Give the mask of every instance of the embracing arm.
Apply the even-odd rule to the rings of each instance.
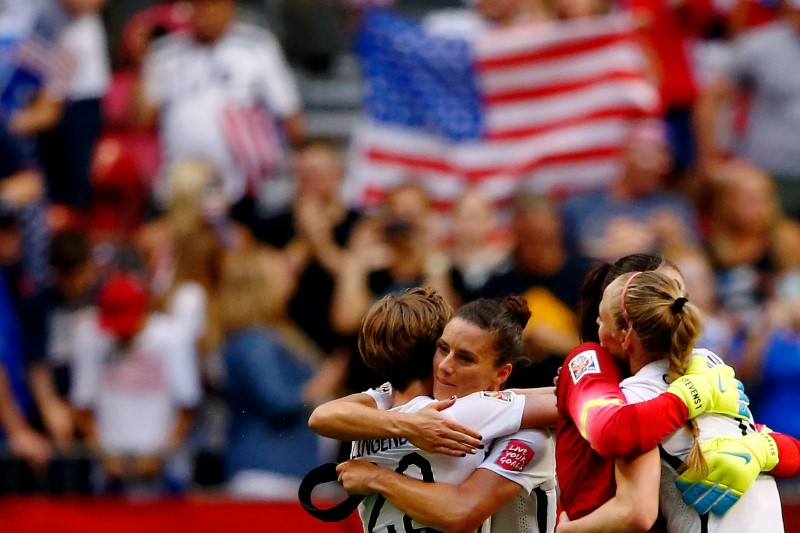
[[[583,436],[599,454],[605,457],[622,457],[639,455],[654,448],[671,433],[679,428],[690,418],[707,411],[740,418],[749,416],[744,394],[739,387],[740,383],[735,378],[733,369],[725,365],[716,365],[709,369],[705,357],[696,354],[684,374],[669,385],[668,391],[651,400],[628,405],[619,387],[618,371],[583,374],[576,380],[566,380],[565,389],[567,407],[570,415]],[[615,364],[605,359],[597,359],[590,362],[599,368]],[[585,351],[564,364],[569,364],[580,357],[589,358]]]
[[[461,456],[466,453],[475,453],[475,449],[482,447],[480,435],[440,412],[453,405],[454,400],[436,402],[415,413],[407,413],[379,410],[374,399],[363,393],[359,393],[328,402],[316,408],[309,419],[309,427],[320,435],[339,440],[381,439],[397,437],[406,438],[417,447],[427,451],[455,456]]]
[[[635,458],[620,459],[616,461],[616,493],[614,497],[590,514],[574,521],[565,521],[564,514],[557,530],[558,533],[586,533],[612,531],[629,532],[648,532],[653,525],[658,515],[660,468],[660,459],[658,450],[654,449]]]
[[[511,391],[526,396],[525,407],[522,420],[521,427],[526,429],[543,428],[549,427],[553,428],[556,426],[558,414],[556,404],[556,397],[554,393],[554,387],[539,387],[541,388],[521,389],[511,389]]]
[[[362,460],[351,460],[338,466],[339,480],[350,494],[360,493],[367,494],[378,492],[399,509],[420,523],[439,530],[457,533],[473,532],[490,516],[515,497],[523,489],[520,485],[486,469],[479,468],[459,486],[442,483],[427,483]]]

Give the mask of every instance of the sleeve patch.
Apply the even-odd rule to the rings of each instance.
[[[600,367],[596,351],[592,350],[588,350],[578,354],[569,362],[568,366],[570,375],[574,383],[577,384],[582,377],[588,374],[597,374],[601,373]]]
[[[534,450],[527,444],[523,441],[511,439],[495,461],[495,464],[507,471],[522,472],[533,458],[535,454]]]
[[[387,382],[374,390],[380,395],[390,395],[394,392],[393,391],[391,384]]]
[[[512,393],[505,391],[482,391],[480,397],[483,398],[487,398],[505,402],[510,404],[512,401]]]

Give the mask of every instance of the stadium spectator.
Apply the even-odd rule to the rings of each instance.
[[[737,330],[746,330],[757,325],[765,302],[770,296],[777,275],[798,267],[800,236],[797,223],[781,214],[777,192],[771,178],[753,165],[742,161],[724,163],[719,170],[719,178],[714,188],[710,210],[711,218],[705,245],[714,270],[717,292],[721,310],[733,318]]]
[[[98,271],[92,257],[92,247],[87,233],[79,230],[65,230],[55,235],[51,244],[50,255],[50,265],[52,272],[52,284],[37,295],[33,303],[35,314],[27,324],[34,348],[28,356],[30,387],[45,429],[61,452],[69,450],[73,442],[75,427],[69,400],[73,362],[75,358],[75,336],[81,322],[94,319],[96,311],[95,304]]]
[[[507,244],[501,237],[495,209],[490,200],[476,190],[471,190],[462,195],[453,209],[451,223],[452,244],[448,252],[453,267],[452,272],[453,276],[452,283],[461,300],[465,302],[474,300],[490,278],[507,258],[509,253]]]
[[[265,184],[281,170],[285,160],[284,132],[291,143],[301,142],[303,135],[301,106],[293,78],[275,38],[265,30],[234,22],[235,0],[192,0],[189,34],[171,34],[157,41],[150,49],[144,64],[142,86],[137,98],[139,123],[147,125],[159,120],[159,132],[165,159],[162,163],[162,179],[176,160],[195,157],[207,157],[219,171],[227,200],[232,206],[232,216],[253,229],[256,225],[257,199]],[[159,197],[165,202],[170,198],[169,182],[161,180]],[[279,120],[283,128],[276,127]]]
[[[71,401],[76,410],[78,424],[87,441],[101,459],[105,478],[101,490],[112,492],[142,490],[159,492],[180,489],[188,482],[169,471],[169,461],[182,444],[190,427],[191,413],[201,398],[197,356],[189,341],[189,334],[171,318],[162,314],[148,312],[149,294],[145,284],[132,274],[120,273],[111,278],[100,288],[97,319],[80,324],[75,336],[75,356]]]
[[[412,287],[425,286],[440,288],[440,292],[452,302],[455,297],[449,283],[449,265],[446,257],[437,247],[433,226],[433,211],[428,194],[420,187],[410,183],[396,188],[391,192],[378,216],[360,221],[354,229],[335,288],[332,315],[334,327],[343,334],[351,334],[357,331],[362,318],[372,302],[387,294]]]
[[[90,169],[95,146],[100,134],[102,125],[101,100],[107,91],[111,76],[106,35],[100,13],[106,0],[59,0],[69,17],[69,21],[60,38],[60,44],[73,59],[70,83],[65,96],[62,114],[57,124],[39,137],[39,144],[48,184],[48,194],[51,201],[86,211],[91,199],[91,186]]]
[[[800,329],[800,295],[797,270],[785,274],[776,281],[775,298],[766,303],[761,321],[752,330],[748,338],[744,355],[738,366],[742,378],[748,381],[748,391],[758,406],[759,421],[773,429],[796,437],[800,436],[800,419],[793,410],[786,410],[797,395],[797,381],[800,374],[798,351],[800,347],[798,336]]]
[[[213,166],[206,161],[194,159],[177,162],[170,172],[172,194],[166,212],[160,217],[139,227],[133,239],[147,267],[154,293],[160,297],[172,286],[176,267],[178,243],[186,243],[196,235],[211,231],[220,245],[226,249],[237,249],[248,245],[253,241],[248,229],[229,219],[227,202],[219,181],[219,177]]]
[[[230,420],[225,468],[229,492],[242,498],[294,499],[303,475],[322,461],[319,438],[307,427],[307,418],[313,407],[333,397],[342,379],[345,368],[339,361],[330,358],[322,360],[322,354],[286,316],[286,307],[295,287],[296,279],[285,256],[266,250],[252,248],[228,253],[223,264],[218,303],[223,355],[227,379],[226,400]]]
[[[781,19],[741,35],[734,45],[728,71],[711,81],[705,90],[698,107],[698,123],[699,158],[706,174],[713,178],[724,155],[717,138],[722,105],[737,93],[745,92],[751,99],[746,125],[736,140],[732,150],[736,156],[746,158],[775,178],[778,198],[785,214],[794,219],[800,219],[800,154],[795,148],[800,142],[800,93],[797,89],[800,75],[794,66],[800,61],[800,8],[794,1],[784,1]]]
[[[511,387],[547,386],[566,355],[577,343],[575,310],[578,300],[581,280],[590,267],[586,258],[570,253],[564,242],[563,225],[558,208],[544,197],[529,193],[520,193],[515,200],[511,225],[513,244],[511,258],[501,270],[490,278],[479,294],[483,296],[497,297],[516,294],[525,296],[532,311],[532,318],[525,331],[531,353],[532,365],[518,368],[509,381]]]
[[[634,126],[623,160],[623,168],[618,179],[611,184],[608,190],[594,192],[570,198],[562,205],[568,241],[572,249],[581,254],[596,259],[607,260],[637,252],[659,253],[699,244],[698,225],[692,206],[680,197],[665,190],[665,178],[671,164],[668,142],[664,125],[659,121],[645,121]]]
[[[0,90],[1,121],[16,135],[25,138],[26,156],[33,156],[35,148],[33,136],[52,127],[60,118],[72,75],[72,57],[59,41],[69,19],[57,0],[36,0],[31,2],[4,2],[0,7],[0,31],[2,35],[4,52],[0,65],[5,71]]]
[[[343,163],[332,145],[316,140],[306,145],[294,155],[294,180],[297,186],[291,210],[265,220],[256,227],[257,239],[285,252],[299,274],[297,290],[289,304],[289,316],[313,341],[329,354],[346,345],[348,341],[331,327],[331,307],[335,280],[342,269],[345,250],[351,234],[360,217],[359,213],[346,207],[341,200],[341,190],[344,173]]]
[[[0,425],[3,440],[14,456],[24,459],[34,466],[40,468],[46,465],[51,455],[51,449],[45,438],[32,428],[27,419],[30,406],[30,399],[26,383],[18,307],[15,302],[7,270],[18,262],[22,246],[18,223],[15,218],[7,216],[0,217],[0,284],[0,371]]]

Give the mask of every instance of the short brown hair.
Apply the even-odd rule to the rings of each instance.
[[[414,288],[400,294],[390,294],[373,304],[363,319],[358,340],[358,345],[361,356],[367,366],[379,373],[391,383],[394,388],[401,391],[407,388],[412,380],[428,378],[432,373],[432,362],[438,340],[441,336],[444,328],[453,315],[453,310],[442,296],[430,288]]]

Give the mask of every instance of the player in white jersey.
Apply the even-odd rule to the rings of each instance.
[[[366,456],[371,461],[393,468],[394,472],[363,461],[350,461],[340,466],[340,478],[348,491],[370,493],[361,511],[366,531],[386,531],[391,526],[401,530],[423,524],[438,529],[470,531],[477,528],[486,517],[524,491],[525,499],[495,518],[495,523],[530,522],[534,527],[522,531],[552,530],[555,519],[555,489],[552,440],[546,432],[524,431],[497,443],[489,455],[457,452],[464,457],[450,457],[418,451],[403,437],[354,443],[353,458]],[[448,326],[436,345],[434,367],[438,368],[434,387],[445,398],[450,395],[462,397],[444,413],[480,432],[485,444],[498,435],[496,421],[487,423],[483,417],[496,410],[507,411],[518,402],[518,397],[509,392],[482,392],[470,395],[466,393],[486,388],[498,389],[510,373],[510,363],[520,352],[521,331],[530,314],[523,300],[512,298],[471,303],[458,311],[484,310],[466,320],[458,316]],[[387,407],[389,400],[396,406],[404,402],[404,392],[398,386],[393,395],[387,386],[367,395],[353,395],[375,399],[372,406],[342,425],[326,425],[331,410],[340,415],[342,400],[317,409],[310,422],[312,427],[326,435],[342,439],[363,436],[371,431],[377,436],[384,436],[379,428],[386,427],[374,406]],[[402,371],[395,360],[390,364],[376,362],[371,356],[377,351],[370,344],[394,324],[385,300],[375,306],[384,305],[384,313],[375,321],[374,306],[361,329],[360,346],[366,362],[391,377]],[[431,374],[431,345],[414,361],[407,350],[392,350],[409,362],[402,363],[416,372]],[[433,400],[427,397],[381,414],[391,417],[397,413],[418,413],[421,406],[430,406]],[[413,321],[406,302],[415,295],[413,291],[408,296],[388,297],[406,322]],[[537,403],[552,406],[552,395],[542,395],[527,405],[534,409]],[[374,457],[395,453],[389,449],[391,442],[402,443],[395,457],[378,461]],[[534,493],[534,499],[527,498],[536,485],[550,493]],[[421,387],[425,394],[431,393],[429,381]],[[396,456],[403,453],[409,454],[403,463]],[[380,481],[390,481],[386,486],[369,485]],[[440,481],[445,483],[423,483],[415,480]],[[502,429],[509,430],[509,422],[504,420]],[[383,448],[374,446],[372,442],[384,442]],[[507,530],[500,524],[494,531]],[[371,322],[379,324],[381,328],[370,327]],[[519,427],[519,418],[512,423]],[[404,332],[395,332],[397,338]],[[521,520],[517,509],[523,512]]]
[[[683,427],[663,441],[661,447],[662,464],[659,497],[659,508],[667,521],[669,533],[688,533],[737,531],[741,533],[769,531],[776,532],[784,530],[780,499],[774,478],[765,474],[760,475],[753,485],[723,517],[710,513],[701,516],[684,502],[675,482],[678,476],[676,470],[686,460],[692,445],[692,435]],[[662,360],[651,363],[642,368],[637,374],[622,381],[620,386],[629,404],[648,400],[667,390],[667,362]],[[696,419],[699,426],[701,442],[717,437],[740,437],[757,431],[752,420],[746,423],[724,416],[712,414],[703,414]],[[695,353],[707,357],[709,367],[724,363],[718,356],[707,350],[695,350]]]
[[[300,98],[293,77],[275,37],[264,29],[234,22],[235,0],[191,0],[190,32],[169,34],[155,42],[145,61],[138,109],[140,121],[149,125],[159,118],[159,132],[164,154],[162,177],[167,175],[172,164],[182,159],[204,157],[212,162],[221,175],[228,200],[233,206],[245,198],[251,199],[260,192],[266,178],[274,177],[285,162],[283,132],[292,144],[301,141],[303,136]],[[164,199],[169,196],[168,183],[159,183],[159,195]]]
[[[496,439],[477,470],[457,486],[444,483],[420,483],[408,477],[363,461],[350,461],[346,466],[350,484],[355,484],[358,476],[361,483],[378,491],[423,523],[434,523],[451,531],[455,525],[466,531],[473,531],[486,515],[493,513],[483,524],[481,532],[543,533],[554,531],[557,505],[554,440],[547,429],[522,429],[516,433]],[[391,388],[385,385],[376,391],[371,390],[364,393],[376,399],[377,407],[388,409],[387,398],[391,398]],[[499,479],[507,480],[512,483],[505,483]]]

